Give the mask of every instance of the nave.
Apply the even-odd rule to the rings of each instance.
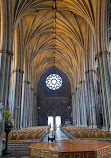
[[[52,125],[56,123],[56,119],[59,115],[61,119],[61,126],[65,127],[70,125],[75,127],[68,128],[72,131],[68,133],[79,141],[83,139],[98,139],[106,141],[109,138],[111,130],[111,0],[0,0],[0,156],[2,155],[2,151],[4,148],[2,139],[6,137],[2,134],[5,132],[9,133],[9,145],[17,142],[25,147],[23,141],[26,140],[26,146],[29,146],[29,144],[37,141],[45,134],[42,132],[38,133],[35,128],[40,126],[45,127],[48,125],[48,119],[49,117],[53,118]],[[10,125],[5,119],[5,112],[10,112]],[[8,128],[4,125],[8,123]],[[69,131],[64,128],[67,132]]]
[[[30,156],[29,147],[32,145],[30,144],[43,143],[41,142],[46,143],[53,144],[50,140],[48,143],[48,136],[53,138],[52,133],[53,130],[53,135],[55,135],[55,139],[54,143],[57,143],[61,141],[66,142],[67,149],[69,148],[68,141],[69,139],[73,145],[73,140],[75,140],[75,146],[77,143],[78,149],[79,151],[81,148],[81,146],[78,146],[78,144],[79,143],[83,143],[85,147],[85,145],[84,142],[79,142],[80,141],[82,140],[89,141],[91,140],[93,144],[93,141],[98,141],[98,139],[101,143],[101,147],[103,145],[104,147],[104,142],[108,142],[111,143],[111,136],[111,132],[106,132],[100,129],[92,129],[85,127],[86,128],[80,127],[68,126],[66,127],[58,128],[55,130],[52,129],[54,128],[49,128],[49,126],[39,126],[37,127],[28,128],[17,131],[12,131],[12,132],[9,137],[9,149],[11,152],[12,153],[5,155],[4,153],[2,157],[3,158],[7,157],[12,158],[29,158]],[[47,129],[50,129],[50,132],[48,133],[47,134]],[[86,144],[86,148],[88,149],[87,142]],[[98,137],[97,138],[97,133],[100,136]],[[111,149],[111,144],[110,145],[110,149]],[[62,145],[61,148],[62,151],[64,148],[62,150]],[[71,149],[72,150],[73,150],[72,146]],[[111,152],[110,150],[109,150],[110,154]],[[49,145],[47,144],[48,145],[44,147],[46,147]],[[87,134],[87,136],[84,135]],[[35,137],[36,134],[36,139]],[[110,157],[105,157],[108,158]],[[22,136],[23,134],[23,138]],[[107,145],[109,145],[108,143]],[[4,137],[5,139],[5,136]]]

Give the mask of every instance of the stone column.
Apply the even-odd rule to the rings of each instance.
[[[109,57],[110,58],[111,53],[107,51],[103,51],[105,52],[101,52],[97,54],[98,62],[98,67],[99,75],[100,83],[101,99],[101,103],[103,111],[104,119],[104,126],[105,126],[104,128],[106,131],[109,130],[111,131],[111,80],[110,61]]]
[[[33,119],[33,111],[34,97],[34,89],[32,88],[30,88],[30,101],[29,114],[29,126],[32,127]]]
[[[80,126],[81,126],[80,119],[81,119],[80,116],[81,118],[80,113],[80,101],[79,103],[80,95],[80,91],[79,87],[77,87],[76,92],[76,100],[77,114],[77,124],[75,125]]]
[[[18,92],[19,90],[18,101],[18,128],[20,129],[21,128],[20,125],[21,114],[21,110],[22,96],[22,91],[23,79],[23,75],[24,71],[23,70],[19,70],[19,87]]]
[[[95,72],[96,74],[95,70],[91,69],[93,70],[88,70],[86,73],[87,90],[88,92],[87,91],[88,102],[89,106],[88,104],[89,108],[89,118],[90,116],[89,120],[90,118],[89,125],[91,128],[96,128],[97,126],[96,119],[96,115],[97,101],[97,82],[95,78]]]
[[[14,78],[13,82],[14,80],[13,85],[14,83],[13,89],[14,87],[13,92],[12,105],[11,105],[13,110],[13,114],[14,120],[15,128],[19,129],[20,127],[20,119],[21,115],[20,117],[21,113],[21,105],[22,91],[22,87],[23,75],[23,71],[21,70],[14,70],[12,76],[13,74],[13,80]]]
[[[73,125],[76,126],[77,120],[77,113],[76,100],[76,90],[72,95],[72,113]]]
[[[29,125],[29,107],[30,102],[29,98],[30,100],[29,95],[29,86],[30,82],[29,81],[25,81],[24,79],[23,84],[23,89],[22,100],[21,115],[21,126],[25,128],[27,128]]]
[[[37,124],[37,94],[38,93],[34,92],[34,99],[33,112],[33,126],[36,126]]]
[[[8,102],[9,98],[9,94],[10,80],[11,65],[11,61],[13,54],[11,51],[8,50],[4,51],[6,50],[2,50],[0,51],[1,53],[1,60],[0,65],[1,63],[0,68],[1,68],[0,71],[0,101],[4,106],[4,110],[8,110],[9,108],[9,100]]]
[[[14,103],[15,91],[16,81],[15,83],[16,79],[16,74],[14,73],[14,69],[11,73],[10,84],[10,94],[9,105],[9,109],[12,116],[14,119]],[[15,122],[14,121],[14,123],[15,123]]]
[[[80,84],[80,88],[81,94],[80,98],[81,102],[80,100],[81,108],[81,124],[84,128],[85,127],[87,126],[87,122],[86,111],[86,97],[85,96],[86,94],[85,81],[81,81]]]

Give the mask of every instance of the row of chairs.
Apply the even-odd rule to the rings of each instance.
[[[103,131],[102,129],[96,128],[92,129],[94,128],[84,127],[70,126],[66,126],[68,127],[62,127],[62,131],[63,130],[69,134],[73,137],[78,138],[88,138],[103,139],[111,139],[111,132],[109,131]]]
[[[46,131],[46,126],[40,126],[36,127],[23,128],[20,130],[12,130],[9,134],[9,140],[40,140],[45,133]],[[6,136],[5,133],[4,133],[3,137],[5,140]]]

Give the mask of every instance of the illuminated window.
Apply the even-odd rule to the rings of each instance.
[[[57,74],[53,74],[49,75],[46,79],[46,85],[49,89],[54,90],[55,90],[59,89],[62,85],[62,78]]]

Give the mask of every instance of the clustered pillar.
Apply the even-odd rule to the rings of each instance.
[[[24,80],[25,78],[24,71],[19,69],[20,70],[13,70],[11,74],[10,89],[10,104],[9,109],[14,119],[15,129],[26,128],[26,127],[30,127],[36,124],[36,118],[35,120],[36,114],[36,110],[34,106],[36,106],[36,100],[37,96],[34,93],[34,88],[32,88],[32,85],[30,81]]]
[[[102,109],[103,129],[107,131],[107,130],[111,130],[111,77],[109,59],[110,55],[111,54],[107,51],[97,54],[99,55],[96,57],[98,61],[98,73],[95,69],[91,69],[86,71],[85,74],[86,75],[85,80],[79,82],[78,87],[77,87],[72,95],[72,109],[73,125],[86,127],[87,126],[91,128],[97,128],[97,120],[100,115],[98,109],[100,108]],[[100,92],[101,107],[99,107],[98,95],[97,80],[97,76],[99,76]]]
[[[96,114],[97,100],[97,84],[96,86],[97,82],[97,81],[95,77],[95,73],[96,73],[94,69],[92,69],[87,71],[86,72],[87,87],[88,106],[89,108],[89,119],[90,117],[89,121],[89,125],[90,127],[95,128],[97,127],[96,118]]]
[[[23,109],[21,110],[23,110],[23,114],[22,118],[23,120],[22,121],[22,125],[24,128],[29,126],[29,107],[30,105],[29,106],[30,102],[29,98],[30,100],[29,95],[29,86],[30,82],[29,81],[25,81],[24,79],[23,86],[23,90],[22,101],[22,105]]]
[[[20,128],[20,124],[21,110],[21,106],[22,92],[22,88],[23,74],[23,70],[17,69],[19,70],[14,70],[12,71],[11,80],[11,85],[12,83],[10,93],[12,96],[10,96],[10,110],[13,116],[15,124],[15,128],[19,129]]]
[[[0,56],[0,97],[1,95],[0,100],[1,98],[0,102],[3,103],[4,107],[4,110],[8,110],[9,104],[8,99],[9,101],[9,89],[10,77],[11,65],[11,61],[13,54],[11,51],[7,50],[5,52],[5,50],[3,51],[2,49]]]
[[[85,98],[86,100],[85,95],[85,90],[86,92],[85,85],[85,81],[84,80],[80,82],[80,100],[81,114],[81,124],[84,128],[85,127],[87,126],[87,122],[86,111],[86,106],[85,105],[86,103]]]
[[[29,125],[30,127],[33,126],[33,112],[34,98],[34,88],[30,88],[30,101],[29,114]]]
[[[98,70],[100,82],[99,81],[100,85],[100,87],[101,95],[100,93],[101,100],[101,104],[103,112],[104,120],[104,129],[107,130],[111,130],[111,73],[109,61],[110,55],[111,53],[107,51],[103,51],[105,52],[101,52],[97,55],[98,65]]]

